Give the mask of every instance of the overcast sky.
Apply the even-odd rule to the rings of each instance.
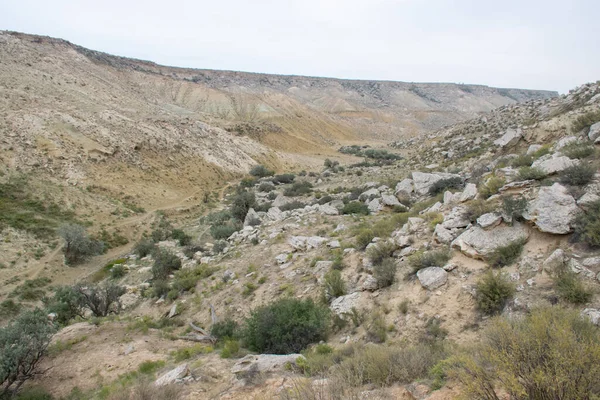
[[[119,55],[149,60],[165,65],[271,73],[420,82],[455,82],[484,84],[492,86],[557,90],[563,92],[583,83],[600,79],[600,0],[228,0],[160,0],[133,1],[129,0],[0,0],[0,29],[59,37],[88,48]]]

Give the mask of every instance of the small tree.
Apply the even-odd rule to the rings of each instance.
[[[69,264],[74,264],[83,260],[88,257],[102,253],[104,247],[102,242],[91,239],[85,230],[81,225],[73,224],[65,224],[59,228],[58,233],[65,241],[64,251],[66,263]]]
[[[172,272],[181,268],[181,260],[176,255],[169,251],[164,249],[157,248],[152,255],[154,259],[154,263],[152,269],[153,279],[158,280],[165,280]]]
[[[57,316],[56,321],[62,325],[66,325],[70,320],[76,317],[83,317],[84,313],[83,295],[75,288],[71,286],[60,286],[55,289],[53,297],[44,299],[47,311],[51,313],[55,313]]]
[[[233,200],[230,210],[233,217],[240,221],[244,221],[249,209],[256,205],[256,199],[254,193],[246,191],[242,191],[237,193]]]
[[[23,383],[41,373],[38,368],[39,363],[46,354],[49,343],[56,330],[56,326],[47,320],[46,313],[38,308],[32,311],[25,311],[13,322],[4,328],[0,328],[0,398],[13,397],[18,391]]]
[[[97,285],[79,286],[78,285],[77,290],[81,295],[81,301],[84,306],[90,309],[93,314],[97,317],[102,317],[106,316],[111,312],[119,313],[120,309],[120,298],[125,292],[125,288],[110,282],[109,284],[102,286]]]
[[[255,165],[250,171],[250,175],[259,178],[271,176],[275,173],[274,172],[270,170],[263,165]]]

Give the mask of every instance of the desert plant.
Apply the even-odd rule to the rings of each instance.
[[[181,268],[181,260],[174,254],[168,250],[159,248],[157,248],[152,254],[154,261],[152,268],[153,279],[166,279],[172,272]]]
[[[500,389],[515,400],[547,399],[594,399],[600,395],[600,385],[597,378],[600,373],[600,337],[595,326],[575,312],[556,307],[533,310],[522,318],[509,318],[497,317],[492,320],[483,334],[481,344],[463,353],[450,357],[445,363],[449,377],[460,382],[466,397],[488,400],[497,400],[501,398],[495,390]]]
[[[527,200],[521,196],[517,197],[509,196],[502,196],[502,206],[503,216],[506,221],[512,224],[513,220],[521,218],[527,207]]]
[[[295,182],[292,186],[285,189],[283,195],[290,197],[294,197],[306,195],[310,194],[312,190],[313,185],[309,182],[304,181],[302,182]]]
[[[573,133],[577,133],[584,129],[585,129],[596,123],[600,121],[600,110],[595,110],[593,111],[589,111],[582,115],[577,117],[572,123],[571,130]]]
[[[226,318],[225,320],[219,321],[212,325],[211,330],[211,335],[218,339],[218,340],[233,339],[237,338],[238,327],[239,325],[236,321],[230,318]]]
[[[366,204],[363,203],[358,201],[352,201],[344,205],[342,212],[344,214],[351,214],[368,215],[369,213],[369,209]]]
[[[522,252],[526,241],[525,239],[519,239],[521,240],[516,240],[506,245],[497,248],[487,257],[487,261],[489,265],[495,268],[503,267],[509,265],[513,263],[518,259]]]
[[[183,230],[179,229],[173,229],[171,232],[171,238],[178,241],[180,246],[186,246],[190,244],[192,239],[192,237],[184,232]]]
[[[523,154],[511,159],[510,165],[514,168],[529,167],[533,162],[534,161],[532,155]]]
[[[300,300],[292,298],[282,298],[270,304],[254,309],[246,320],[242,335],[245,344],[250,350],[275,354],[286,354],[298,352],[310,344],[326,339],[330,322],[330,316],[328,308],[316,304],[311,300]]]
[[[560,149],[560,152],[566,156],[572,159],[583,159],[588,157],[594,154],[595,150],[594,146],[587,143],[581,142],[573,142],[566,145]]]
[[[573,304],[583,304],[587,303],[591,300],[593,293],[578,277],[576,273],[566,268],[561,268],[554,272],[553,280],[555,290],[560,299]]]
[[[343,296],[346,292],[345,282],[344,281],[339,270],[331,270],[326,273],[324,277],[324,281],[323,285],[326,296],[331,297],[336,297]]]
[[[58,229],[58,233],[63,239],[65,243],[63,250],[65,255],[65,260],[67,264],[74,264],[83,260],[88,257],[102,253],[103,249],[103,243],[92,239],[91,239],[82,225],[72,224],[64,224]]]
[[[366,228],[361,230],[356,234],[356,236],[355,241],[356,245],[359,250],[364,250],[372,241],[375,237],[375,233],[370,229]]]
[[[536,167],[521,167],[518,172],[517,176],[517,180],[518,179],[522,181],[529,180],[539,180],[543,179],[546,175],[542,170]]]
[[[367,250],[367,255],[369,259],[374,265],[378,265],[382,263],[386,259],[391,257],[393,253],[397,250],[396,244],[390,241],[380,241],[375,246],[371,247]]]
[[[450,177],[448,178],[440,179],[430,186],[429,190],[429,194],[433,196],[439,193],[442,193],[449,189],[460,189],[463,184],[462,178],[458,177]]]
[[[117,314],[120,312],[120,298],[125,292],[125,288],[113,283],[109,283],[101,286],[99,285],[77,285],[76,289],[81,295],[80,299],[81,305],[89,309],[95,317],[104,317],[113,312]]]
[[[54,289],[54,295],[43,299],[47,312],[56,314],[56,320],[59,324],[64,325],[68,324],[71,319],[84,316],[84,308],[83,295],[78,291],[76,287],[70,286],[60,286]]]
[[[286,184],[291,183],[295,180],[295,176],[296,175],[287,173],[285,174],[277,175],[273,177],[272,181],[276,184]]]
[[[47,349],[51,339],[58,327],[47,320],[47,314],[42,310],[36,309],[32,311],[24,311],[11,323],[0,329],[0,397],[5,398],[14,397],[24,383],[41,373],[38,368],[40,362],[47,353]]]
[[[427,321],[425,325],[425,331],[421,334],[420,339],[421,342],[433,344],[440,341],[445,339],[448,334],[447,330],[441,326],[441,322],[440,318],[434,317],[430,317]]]
[[[373,270],[373,275],[377,281],[378,287],[383,288],[390,286],[394,283],[397,269],[397,265],[396,260],[390,257],[386,257],[378,264],[374,265]]]
[[[219,240],[214,243],[212,250],[214,254],[219,254],[223,252],[227,247],[228,244],[227,241],[223,240]]]
[[[492,176],[486,180],[484,184],[480,185],[478,190],[482,198],[486,199],[495,194],[498,193],[498,190],[505,185],[506,181],[503,177]]]
[[[489,315],[500,313],[504,308],[508,300],[512,297],[515,292],[515,286],[501,273],[494,274],[491,270],[478,280],[475,287],[476,291],[475,297],[477,309],[484,314]]]
[[[306,204],[300,201],[296,200],[289,202],[279,207],[281,211],[289,211],[306,207]]]
[[[379,343],[384,343],[387,338],[387,328],[384,316],[379,312],[374,312],[366,328],[366,339],[368,342]]]
[[[133,250],[136,255],[141,258],[145,257],[153,252],[154,248],[155,248],[155,244],[152,240],[148,239],[141,239],[135,246]]]
[[[268,182],[262,182],[258,187],[258,191],[267,193],[272,191],[276,188],[275,187],[272,183]]]
[[[261,178],[271,176],[275,173],[263,165],[257,165],[253,167],[252,167],[249,173],[253,176],[259,178]]]
[[[254,207],[256,204],[256,200],[255,196],[253,192],[245,191],[241,191],[236,194],[232,201],[230,209],[231,215],[235,218],[240,221],[244,221],[249,209]]]
[[[451,253],[449,249],[443,248],[445,249],[440,249],[421,252],[416,253],[408,257],[408,263],[412,270],[412,274],[416,274],[419,270],[430,267],[442,267],[449,261],[451,257]]]
[[[589,183],[593,178],[596,172],[596,168],[588,164],[580,163],[567,168],[561,172],[560,181],[565,184],[577,186],[583,186]]]
[[[496,211],[498,205],[497,202],[488,201],[480,199],[471,201],[467,205],[466,215],[471,222],[475,222],[480,216],[487,213],[491,213]]]

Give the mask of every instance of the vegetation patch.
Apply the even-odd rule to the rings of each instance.
[[[523,240],[517,240],[505,246],[500,247],[495,250],[488,256],[487,261],[489,265],[495,268],[503,267],[510,265],[515,262],[520,256],[523,250],[526,240],[522,239]]]
[[[503,310],[507,302],[515,293],[515,286],[502,274],[498,273],[494,274],[492,271],[488,271],[476,284],[476,296],[475,296],[477,308],[479,311],[486,315],[491,315],[499,313]]]

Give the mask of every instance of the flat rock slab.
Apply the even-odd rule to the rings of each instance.
[[[187,362],[175,368],[164,374],[155,381],[155,386],[163,386],[168,385],[174,383],[178,380],[182,379],[188,375],[190,371]]]
[[[566,234],[572,231],[572,224],[579,210],[574,199],[569,193],[567,189],[558,182],[549,187],[541,187],[535,200],[531,202],[524,216],[527,220],[533,221],[540,231],[556,234]]]
[[[417,273],[417,277],[421,285],[425,288],[429,290],[433,290],[443,285],[447,282],[447,278],[448,274],[443,268],[439,267],[429,267],[419,270]]]
[[[473,258],[480,259],[484,259],[491,255],[496,249],[506,246],[516,241],[528,239],[529,234],[526,228],[519,223],[515,222],[512,226],[502,225],[490,230],[486,230],[478,226],[474,226],[465,231],[452,242],[452,247],[458,249],[466,255]]]

